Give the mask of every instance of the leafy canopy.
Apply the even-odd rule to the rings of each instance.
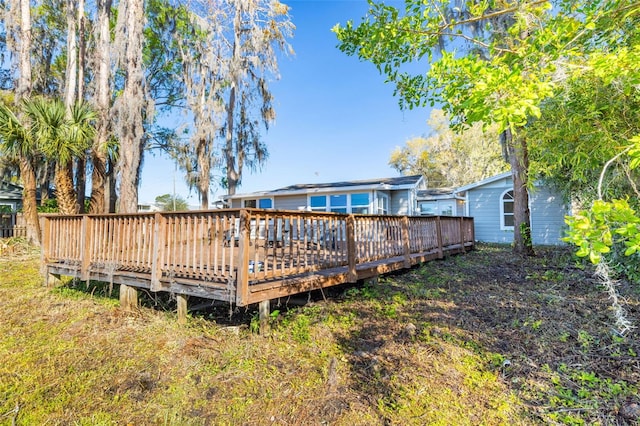
[[[484,126],[479,122],[464,131],[456,132],[451,129],[449,120],[442,110],[433,109],[427,122],[432,131],[429,135],[408,140],[404,146],[395,148],[390,157],[389,164],[395,169],[404,174],[421,174],[426,177],[429,187],[459,186],[483,179],[508,170],[508,165],[503,158],[496,126]]]
[[[476,122],[497,123],[500,131],[508,128],[514,131],[527,123],[530,117],[540,116],[540,100],[552,95],[556,62],[561,58],[569,58],[578,53],[583,46],[581,42],[592,30],[592,21],[600,12],[598,6],[588,14],[585,5],[575,2],[562,2],[553,9],[549,1],[508,2],[468,1],[453,9],[448,1],[432,1],[406,0],[404,11],[381,3],[370,3],[369,13],[356,28],[350,20],[344,27],[336,26],[334,30],[339,38],[341,50],[371,62],[394,84],[402,106],[412,108],[417,106],[441,104],[445,111],[459,123],[471,124]],[[422,72],[414,73],[407,68],[407,63],[426,60],[430,63]]]

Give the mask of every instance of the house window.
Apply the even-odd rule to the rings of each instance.
[[[436,215],[437,202],[421,202],[419,205],[420,214],[423,215]]]
[[[273,204],[272,199],[268,198],[258,199],[258,207],[261,209],[269,209],[273,208]]]
[[[506,230],[513,230],[514,226],[514,201],[513,190],[509,190],[504,193],[501,198],[501,229]]]
[[[15,204],[11,203],[0,203],[0,213],[12,213],[15,209]]]
[[[326,196],[322,195],[323,196],[311,196],[310,199],[309,204],[311,208],[311,211],[326,211],[327,201]]]
[[[369,193],[360,193],[358,194],[351,194],[351,212],[355,214],[369,214]]]
[[[337,195],[333,195],[329,196],[330,204],[330,211],[336,213],[347,213],[347,194],[339,194]]]
[[[441,215],[448,216],[453,216],[453,204],[450,202],[441,202],[439,205],[440,213]]]
[[[378,193],[377,204],[377,214],[381,215],[385,215],[389,214],[389,199],[387,195],[386,194]]]
[[[270,198],[261,198],[259,199],[248,199],[244,200],[244,207],[247,208],[273,209],[273,200]]]

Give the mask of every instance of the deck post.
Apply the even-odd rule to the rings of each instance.
[[[163,257],[163,251],[165,242],[163,237],[166,235],[165,231],[165,221],[164,216],[158,212],[154,216],[154,233],[153,242],[150,289],[152,292],[161,291],[163,288],[162,284],[160,280],[162,276],[162,267],[161,260]]]
[[[62,277],[58,274],[53,274],[48,272],[48,268],[44,267],[46,268],[45,279],[45,286],[49,288],[53,288],[58,285],[61,281],[60,277]]]
[[[411,256],[410,237],[409,220],[408,216],[403,216],[402,221],[402,238],[403,242],[404,262],[404,267],[407,268],[411,267]]]
[[[260,331],[259,331],[261,335],[267,335],[269,331],[270,304],[270,300],[269,299],[259,302],[259,315]]]
[[[356,283],[358,279],[357,276],[356,263],[356,254],[355,231],[355,217],[352,215],[348,215],[346,219],[346,231],[347,245],[348,267],[348,275],[347,279],[349,283]]]
[[[238,262],[236,280],[236,304],[239,306],[246,306],[249,302],[249,290],[248,281],[250,249],[250,229],[251,215],[249,211],[245,209],[241,209],[239,216],[239,233]]]
[[[87,215],[83,215],[82,219],[81,230],[81,246],[80,250],[81,258],[81,280],[85,281],[89,281],[89,269],[91,262],[91,234],[90,217]]]
[[[176,294],[177,304],[177,311],[178,323],[183,325],[187,323],[188,305],[188,295],[180,294]]]
[[[121,307],[127,310],[132,311],[136,309],[138,305],[138,296],[136,288],[127,285],[121,284],[119,291],[119,298]]]
[[[438,258],[441,259],[444,257],[443,246],[442,232],[442,228],[441,217],[437,215],[436,220],[436,233],[438,248],[437,246],[438,252]]]
[[[48,270],[47,266],[49,257],[50,237],[51,232],[50,231],[51,222],[48,216],[44,214],[43,226],[42,231],[41,254],[40,256],[41,260],[40,272],[45,278],[44,282],[43,284],[47,287],[49,287],[49,283]]]
[[[461,250],[463,253],[466,252],[465,246],[464,229],[464,218],[461,216],[459,219],[459,226],[460,238]]]

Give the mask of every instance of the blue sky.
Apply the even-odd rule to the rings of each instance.
[[[403,145],[408,139],[430,133],[426,123],[429,113],[427,109],[401,111],[391,85],[387,84],[372,64],[348,56],[337,49],[338,42],[331,28],[337,23],[343,24],[350,19],[357,23],[367,11],[367,0],[281,0],[292,8],[290,12],[296,28],[291,43],[296,55],[279,59],[280,79],[271,83],[271,90],[275,97],[276,121],[264,135],[270,155],[262,170],[244,173],[242,185],[237,192],[244,193],[274,189],[294,184],[327,182],[397,176],[398,172],[388,166],[388,159],[394,147]],[[176,193],[186,198],[191,205],[198,205],[198,196],[190,193],[179,170],[176,174],[171,161],[158,155],[147,154],[142,172],[139,198],[141,202],[153,202],[156,196],[172,192],[175,183]],[[218,187],[209,199],[214,200],[226,192]]]

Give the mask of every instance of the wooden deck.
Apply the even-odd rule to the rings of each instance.
[[[42,259],[47,275],[65,275],[87,280],[110,282],[127,286],[223,301],[242,306],[334,285],[352,282],[405,268],[450,254],[464,252],[474,246],[473,218],[436,216],[426,217],[351,215],[312,212],[245,209],[105,215],[44,216]]]

